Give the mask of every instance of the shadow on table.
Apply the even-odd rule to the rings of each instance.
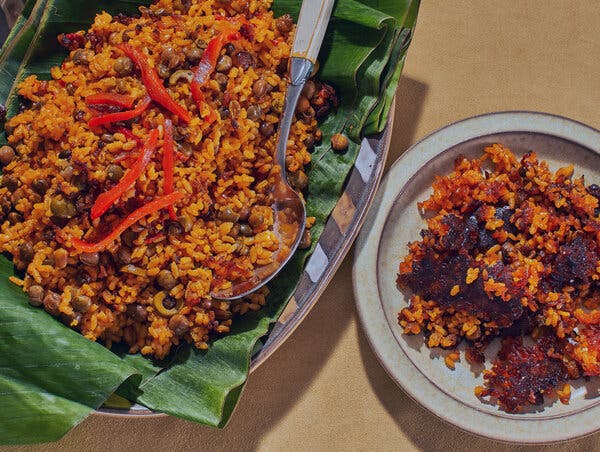
[[[546,450],[549,446],[528,446],[510,445],[482,438],[463,431],[439,419],[411,399],[386,373],[373,353],[361,327],[358,329],[359,345],[362,361],[373,391],[387,411],[395,420],[398,426],[411,440],[417,448],[427,451],[443,450],[462,451],[484,450],[529,451]],[[416,141],[416,129],[422,110],[422,106],[427,95],[428,86],[420,81],[403,76],[400,81],[396,102],[396,114],[391,147],[386,169],[405,151]],[[575,441],[553,445],[552,451],[581,451],[600,450],[600,433]]]
[[[416,403],[389,377],[374,355],[362,330],[358,332],[361,357],[372,388],[383,406],[401,429],[417,448],[427,451],[460,451],[471,452],[475,450],[512,451],[525,451],[530,452],[547,450],[549,446],[527,446],[506,444],[486,439],[473,435],[444,422]],[[585,451],[600,450],[600,434],[595,434],[579,440],[559,444],[552,446],[552,451]]]
[[[428,86],[420,81],[409,77],[401,76],[399,83],[399,87],[396,96],[396,105],[392,139],[388,158],[386,164],[386,171],[394,161],[416,141],[416,128],[422,113],[422,110],[428,90]]]

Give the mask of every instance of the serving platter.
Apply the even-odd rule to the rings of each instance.
[[[355,164],[346,182],[344,191],[339,199],[311,256],[308,260],[299,283],[292,297],[267,336],[260,341],[251,360],[250,374],[270,357],[300,325],[303,320],[314,306],[346,256],[358,234],[377,192],[382,176],[391,141],[395,108],[394,102],[384,131],[379,134],[363,138]],[[115,407],[113,398],[112,403],[97,410],[97,414],[117,416],[164,416],[138,404],[131,406],[123,399],[123,407]]]
[[[393,165],[385,178],[357,242],[353,273],[354,292],[360,319],[373,350],[393,380],[419,403],[441,418],[467,431],[496,440],[520,443],[548,443],[576,438],[600,430],[600,382],[596,379],[576,381],[573,385],[570,404],[548,403],[542,408],[518,414],[511,414],[501,411],[494,405],[482,403],[474,394],[474,387],[483,383],[481,371],[474,373],[461,354],[461,360],[452,371],[444,365],[445,353],[425,347],[421,336],[405,336],[397,321],[397,313],[409,303],[396,287],[398,265],[407,252],[406,243],[419,239],[419,231],[427,226],[416,205],[431,194],[431,184],[435,176],[449,173],[456,158],[461,155],[471,158],[479,157],[484,147],[498,142],[508,147],[519,157],[529,150],[536,151],[540,160],[546,160],[554,171],[573,162],[576,176],[584,174],[586,184],[600,183],[600,132],[579,122],[548,114],[531,112],[500,112],[470,118],[450,125],[433,133],[406,151]]]

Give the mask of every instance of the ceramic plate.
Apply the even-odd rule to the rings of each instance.
[[[572,162],[575,166],[575,175],[585,174],[586,184],[600,183],[600,132],[586,125],[564,118],[547,114],[528,112],[500,112],[471,118],[455,123],[435,132],[415,145],[400,157],[386,175],[358,240],[355,256],[353,279],[358,312],[372,348],[391,377],[413,398],[441,418],[467,431],[497,440],[522,443],[546,443],[576,438],[600,430],[600,378],[573,382],[570,404],[564,405],[558,402],[522,414],[509,414],[479,400],[474,394],[474,387],[482,384],[482,375],[474,375],[461,352],[461,360],[452,371],[444,365],[444,353],[425,347],[422,336],[405,336],[397,322],[397,314],[408,302],[396,287],[398,265],[407,252],[406,243],[420,239],[419,231],[427,226],[416,205],[430,195],[433,177],[450,173],[455,159],[461,154],[471,158],[479,157],[484,147],[494,143],[503,143],[519,156],[530,150],[535,150],[541,160],[546,160],[553,171]]]

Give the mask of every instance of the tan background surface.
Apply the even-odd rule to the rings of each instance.
[[[313,311],[289,340],[251,377],[230,425],[221,432],[172,418],[144,419],[126,419],[92,416],[56,444],[41,446],[35,450],[195,450],[206,449],[247,450],[493,450],[514,448],[468,435],[440,421],[414,403],[389,379],[371,351],[357,321],[351,285],[352,256],[349,256]],[[568,116],[600,129],[600,4],[597,0],[547,1],[543,0],[479,1],[424,0],[417,29],[400,86],[390,163],[413,143],[435,129],[461,118],[490,111],[514,109],[540,110]],[[600,433],[578,441],[555,446],[555,450],[600,450]],[[26,450],[30,448],[2,448],[8,451]]]

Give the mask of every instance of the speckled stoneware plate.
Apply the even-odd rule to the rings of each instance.
[[[331,280],[353,243],[365,219],[368,209],[373,201],[381,179],[389,148],[394,117],[394,103],[391,108],[387,124],[382,133],[363,139],[353,168],[346,182],[344,191],[338,201],[311,256],[308,260],[299,283],[293,296],[268,335],[263,338],[258,349],[252,358],[250,372],[259,367],[291,334],[300,324],[315,304]],[[126,400],[110,400],[110,408],[106,406],[99,408],[97,414],[123,416],[165,416],[137,404],[129,407]]]
[[[574,382],[570,404],[548,404],[539,410],[520,414],[507,414],[493,405],[485,404],[474,395],[474,387],[482,383],[482,376],[473,373],[464,358],[464,349],[454,371],[444,365],[444,353],[429,349],[424,345],[422,336],[405,336],[397,322],[397,314],[409,301],[395,288],[398,265],[407,252],[406,243],[420,239],[418,232],[427,225],[417,209],[417,203],[430,195],[433,177],[451,172],[455,158],[461,154],[471,158],[479,157],[485,145],[500,142],[519,155],[534,149],[554,170],[573,162],[576,175],[585,174],[587,184],[600,183],[600,132],[586,125],[564,118],[547,114],[528,112],[500,112],[471,118],[450,125],[428,136],[403,154],[390,169],[383,182],[357,242],[353,276],[355,296],[360,319],[373,349],[390,376],[415,400],[441,418],[467,431],[497,440],[520,443],[547,443],[572,439],[600,430],[600,379]]]

